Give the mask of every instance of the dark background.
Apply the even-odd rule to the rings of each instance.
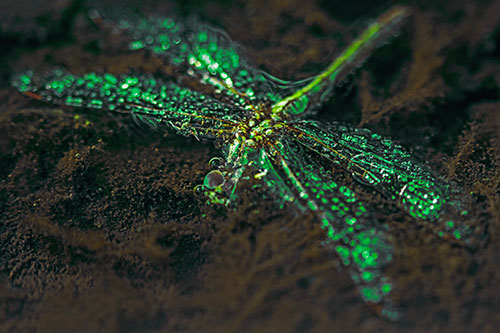
[[[291,209],[279,210],[263,190],[251,190],[251,184],[241,184],[241,202],[235,211],[207,205],[192,191],[210,169],[207,162],[221,153],[209,143],[149,129],[119,115],[51,106],[26,99],[8,85],[14,71],[64,66],[76,74],[94,70],[124,72],[129,68],[154,71],[161,63],[147,54],[109,51],[104,35],[84,17],[90,1],[2,1],[0,7],[0,330],[187,331],[292,331],[301,332],[394,330],[437,331],[496,331],[500,323],[500,201],[499,196],[500,172],[500,1],[407,1],[414,14],[397,38],[375,52],[358,72],[348,78],[317,116],[323,121],[338,121],[369,128],[402,144],[439,174],[458,184],[473,203],[470,217],[463,221],[482,229],[480,245],[474,250],[445,242],[432,232],[371,191],[360,190],[360,197],[374,208],[377,220],[388,225],[394,240],[395,258],[387,273],[396,284],[392,297],[406,314],[397,324],[381,319],[362,301],[349,275],[321,242],[326,238],[312,216],[296,216]],[[191,1],[174,2],[144,1],[139,10],[183,16],[194,14],[228,32],[257,66],[283,79],[302,79],[318,72],[373,19],[394,3],[387,1],[306,1],[301,0]],[[100,5],[119,6],[114,1],[99,1]]]

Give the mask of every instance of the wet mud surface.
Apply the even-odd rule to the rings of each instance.
[[[368,128],[396,140],[450,181],[457,183],[473,203],[467,222],[482,230],[481,243],[473,250],[445,241],[372,191],[360,189],[362,198],[376,211],[376,218],[390,227],[396,254],[388,273],[395,285],[393,297],[406,314],[400,322],[392,323],[377,316],[362,300],[349,275],[329,249],[320,244],[326,237],[313,216],[296,215],[292,209],[279,210],[263,189],[253,190],[254,182],[241,183],[239,205],[234,211],[208,205],[192,191],[210,169],[207,161],[221,153],[211,143],[151,129],[121,114],[53,106],[26,99],[8,85],[12,73],[28,68],[43,70],[60,65],[77,74],[95,70],[125,72],[130,68],[154,72],[162,62],[147,53],[132,53],[106,48],[105,35],[85,19],[86,1],[15,2],[1,5],[0,104],[0,331],[265,331],[313,332],[338,331],[494,331],[500,324],[500,95],[500,2],[407,1],[414,14],[399,36],[376,52],[359,71],[349,77],[317,115],[324,121],[339,121]],[[392,3],[385,1],[190,1],[179,4],[148,1],[142,11],[186,16],[192,13],[224,30],[247,51],[247,55],[256,65],[282,79],[301,79],[318,72],[368,23]]]

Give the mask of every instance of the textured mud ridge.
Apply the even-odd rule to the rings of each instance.
[[[500,296],[495,288],[500,282],[499,244],[500,120],[500,1],[483,1],[460,6],[451,2],[412,1],[413,17],[396,40],[378,50],[363,67],[336,91],[336,96],[320,111],[320,118],[366,127],[396,140],[439,173],[464,188],[474,202],[470,223],[485,228],[483,242],[475,251],[447,243],[373,192],[360,190],[364,200],[377,208],[376,218],[389,225],[397,254],[389,273],[395,283],[394,298],[405,310],[405,319],[395,324],[380,319],[363,303],[348,274],[329,250],[320,244],[326,237],[312,216],[295,216],[291,210],[279,210],[251,181],[241,185],[241,202],[235,212],[209,206],[192,191],[210,169],[206,162],[219,151],[207,143],[152,130],[120,115],[91,111],[63,109],[27,100],[9,87],[9,76],[18,69],[63,66],[76,74],[98,69],[121,73],[130,68],[153,72],[161,68],[161,61],[146,53],[125,54],[104,49],[97,29],[84,18],[86,3],[65,1],[50,5],[41,2],[27,10],[21,2],[2,10],[0,44],[7,51],[0,56],[0,244],[0,330],[38,330],[159,331],[283,330],[300,331],[403,329],[493,330],[500,322]],[[185,15],[196,11],[201,18],[219,26],[246,49],[248,57],[265,70],[282,79],[300,79],[315,73],[363,28],[367,20],[383,12],[389,3],[379,2],[344,4],[340,2],[192,1],[185,5],[148,2],[141,10]]]

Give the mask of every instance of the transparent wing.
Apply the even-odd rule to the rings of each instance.
[[[289,129],[297,142],[348,171],[358,180],[380,191],[388,198],[396,201],[412,216],[421,220],[430,222],[437,227],[440,236],[446,236],[455,240],[468,242],[472,232],[463,221],[463,216],[467,214],[457,193],[452,186],[436,176],[424,165],[413,158],[400,146],[387,139],[366,129],[354,129],[335,123],[327,125],[309,121],[303,121],[288,125]]]
[[[238,120],[238,113],[232,112],[234,107],[230,106],[187,88],[182,87],[173,82],[160,80],[149,74],[139,75],[119,75],[90,73],[82,76],[75,76],[62,70],[54,70],[43,75],[39,75],[29,72],[16,76],[13,81],[13,85],[21,92],[29,97],[55,104],[115,111],[128,113],[154,126],[163,125],[175,129],[179,134],[200,136],[210,138],[223,138],[231,133]]]
[[[232,97],[236,105],[244,108],[250,105],[256,106],[261,103],[271,103],[273,99],[277,99],[272,92],[274,88],[269,76],[263,72],[255,69],[243,56],[241,48],[230,39],[227,34],[220,30],[200,22],[193,18],[186,20],[181,20],[170,17],[154,16],[146,17],[131,13],[111,14],[107,12],[101,13],[97,11],[92,11],[94,20],[105,26],[110,27],[123,38],[124,46],[132,50],[146,49],[161,57],[165,58],[168,63],[178,67],[184,73],[200,80],[205,84],[211,85],[224,94]]]
[[[301,145],[293,141],[281,138],[274,142],[268,142],[268,146],[260,151],[256,165],[263,171],[259,174],[281,203],[288,202],[295,206],[301,211],[313,211],[322,224],[323,228],[327,229],[328,243],[339,255],[344,265],[348,266],[352,276],[365,301],[380,308],[383,315],[392,319],[396,319],[397,313],[393,306],[389,297],[392,286],[389,280],[384,273],[386,267],[392,260],[393,250],[386,228],[374,222],[365,206],[356,197],[353,191],[335,181],[331,172],[312,160],[305,160],[306,153]]]
[[[303,117],[315,109],[315,107],[327,100],[331,95],[333,88],[345,79],[345,77],[361,65],[373,52],[377,48],[385,42],[392,36],[398,33],[400,27],[405,18],[409,16],[410,12],[408,8],[398,6],[394,6],[384,13],[373,23],[356,39],[349,45],[339,55],[324,71],[302,84],[300,89],[296,89],[290,94],[275,103],[272,107],[273,114],[279,118],[292,118]]]

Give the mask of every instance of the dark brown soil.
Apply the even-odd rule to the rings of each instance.
[[[414,14],[397,39],[379,49],[356,74],[350,77],[318,115],[323,121],[335,120],[369,128],[397,140],[444,177],[459,184],[475,203],[467,223],[483,228],[482,244],[474,251],[445,241],[368,190],[363,195],[382,223],[387,223],[394,237],[395,259],[388,273],[395,283],[394,300],[404,309],[405,317],[395,324],[380,318],[363,302],[349,276],[329,250],[320,244],[325,236],[312,216],[296,216],[291,209],[278,210],[264,190],[252,190],[251,184],[241,184],[241,203],[234,211],[207,205],[193,190],[209,170],[208,160],[221,154],[213,145],[136,125],[129,118],[109,113],[56,107],[28,100],[8,85],[12,72],[28,68],[41,69],[62,65],[77,73],[93,70],[125,71],[130,67],[152,71],[162,63],[145,53],[129,54],[111,52],[102,47],[103,35],[83,17],[88,3],[81,1],[14,1],[0,6],[0,331],[255,331],[259,332],[394,331],[496,331],[500,325],[500,47],[500,1],[407,1]],[[294,0],[190,1],[182,4],[146,1],[141,10],[187,15],[196,12],[203,19],[219,26],[244,47],[255,64],[282,79],[301,79],[317,72],[370,21],[392,3],[388,1],[314,1]]]

